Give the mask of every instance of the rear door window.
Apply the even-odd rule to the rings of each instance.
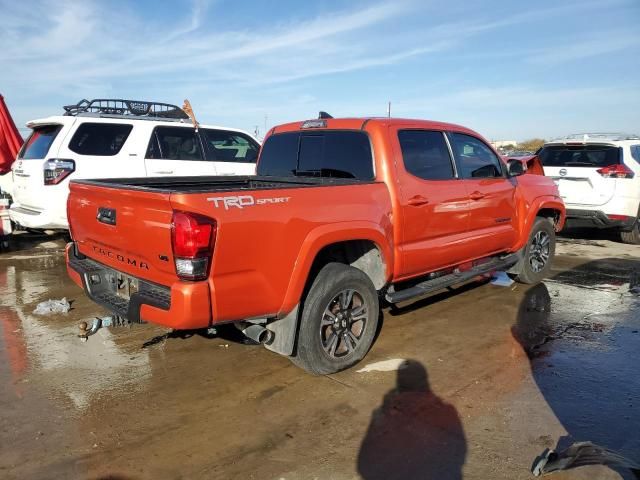
[[[29,159],[45,159],[50,148],[57,135],[63,127],[60,125],[46,125],[35,127],[19,153],[18,158],[26,160]]]
[[[363,180],[372,180],[374,176],[373,159],[369,139],[366,133],[358,131],[323,131],[321,132],[295,132],[271,135],[265,142],[258,166],[258,175],[277,176],[299,176],[345,178],[351,178]]]
[[[543,165],[547,167],[583,167],[600,168],[612,165],[619,164],[621,159],[621,148],[609,145],[550,145],[542,148],[538,155]]]
[[[247,136],[237,132],[207,129],[200,129],[200,133],[207,148],[207,159],[212,161],[223,162],[255,163],[257,159],[260,147],[259,144]]]
[[[96,156],[113,156],[119,153],[126,141],[133,127],[132,125],[128,124],[98,123],[83,123],[78,127],[69,144],[70,150],[81,155]]]
[[[484,142],[479,139],[469,135],[457,133],[450,133],[452,149],[457,163],[459,176],[464,179],[479,178],[489,178],[502,177],[502,166],[501,162],[495,153]]]
[[[427,180],[446,180],[454,178],[454,171],[451,157],[442,132],[434,131],[410,130],[401,130],[397,133],[400,144],[405,168],[408,172],[419,178]]]
[[[168,127],[157,127],[155,130],[155,139],[152,138],[146,158],[153,158],[169,160],[180,160],[201,161],[205,160],[198,135],[194,128]],[[153,143],[157,141],[157,144]]]

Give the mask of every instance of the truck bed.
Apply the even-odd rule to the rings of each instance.
[[[374,181],[369,181],[347,178],[315,177],[284,177],[262,176],[202,176],[200,177],[159,177],[102,179],[94,180],[77,180],[73,183],[120,189],[148,191],[159,193],[210,193],[231,191],[262,190],[327,186],[337,186],[374,183]]]

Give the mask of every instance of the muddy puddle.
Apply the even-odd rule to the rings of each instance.
[[[310,377],[285,359],[227,333],[193,332],[177,335],[152,326],[101,330],[84,344],[77,337],[77,324],[107,314],[68,280],[59,247],[1,253],[0,259],[0,479],[97,478],[148,479],[164,478],[349,479],[415,478],[527,479],[532,461],[543,449],[586,439],[638,458],[640,451],[640,360],[640,297],[632,292],[640,260],[605,257],[589,261],[561,255],[550,279],[537,286],[496,287],[485,283],[470,285],[383,314],[383,328],[371,352],[358,367],[327,377]],[[68,314],[39,316],[32,313],[39,302],[66,297],[72,303]],[[617,472],[591,467],[556,475],[558,479],[622,478]]]

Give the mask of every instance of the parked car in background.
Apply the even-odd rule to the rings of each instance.
[[[83,180],[70,182],[69,217],[73,242],[67,246],[68,274],[94,301],[134,323],[141,319],[176,329],[196,329],[234,321],[245,334],[312,373],[325,374],[345,369],[362,359],[374,341],[379,321],[379,299],[395,305],[498,270],[509,270],[523,283],[537,283],[550,272],[555,246],[555,232],[563,227],[565,209],[554,182],[543,175],[526,174],[521,160],[503,161],[478,133],[457,125],[428,121],[393,119],[332,119],[325,114],[318,119],[281,125],[271,130],[264,143],[255,177]]]
[[[624,243],[640,244],[640,136],[615,133],[588,133],[572,135],[546,143],[537,154],[543,166],[546,175],[552,177],[558,186],[567,208],[567,224],[571,226],[583,226],[618,230],[620,237]]]
[[[244,131],[218,126],[201,125],[196,129],[185,112],[177,106],[154,102],[98,99],[64,107],[65,114],[28,122],[32,132],[20,151],[13,166],[13,203],[10,210],[11,221],[22,227],[32,229],[68,229],[66,206],[69,180],[74,179],[87,179],[158,176],[204,176],[251,175],[255,173],[255,164],[260,146],[257,140]]]

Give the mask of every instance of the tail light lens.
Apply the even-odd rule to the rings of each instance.
[[[48,159],[44,166],[44,185],[57,185],[75,171],[75,163],[73,160],[63,159]]]
[[[607,178],[634,178],[634,172],[630,168],[623,164],[615,164],[596,170],[600,175]]]
[[[196,214],[181,212],[174,212],[172,222],[172,243],[176,272],[180,279],[194,281],[207,279],[217,232],[217,226],[215,220]]]

